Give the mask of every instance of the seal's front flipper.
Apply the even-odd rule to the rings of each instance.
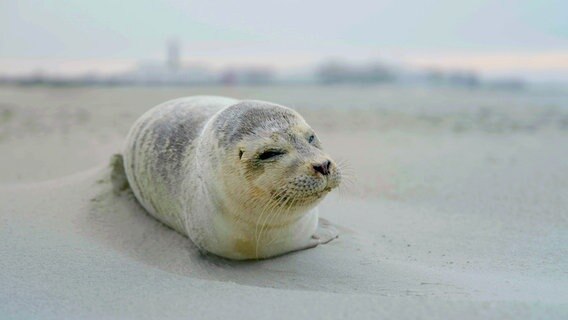
[[[315,234],[312,237],[312,239],[317,241],[317,244],[326,244],[339,237],[339,234],[337,228],[327,220],[320,218],[318,223],[318,227]]]
[[[309,249],[316,247],[316,246],[326,244],[339,237],[339,234],[337,228],[327,220],[319,218],[318,227],[316,231],[312,236],[306,245],[302,247],[292,251],[293,252]]]
[[[123,156],[120,154],[116,154],[111,157],[110,165],[111,169],[111,181],[114,194],[119,194],[123,191],[127,190],[129,187],[129,185],[125,171],[124,166]]]

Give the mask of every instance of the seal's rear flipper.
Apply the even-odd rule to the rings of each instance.
[[[123,157],[121,154],[114,154],[111,158],[110,164],[111,170],[111,181],[114,194],[118,194],[128,189],[129,188],[129,184],[125,173]]]

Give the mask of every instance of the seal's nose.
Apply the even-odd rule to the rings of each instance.
[[[320,173],[325,176],[329,174],[330,172],[331,163],[329,160],[325,160],[324,162],[317,164],[313,164],[313,167],[315,171]]]

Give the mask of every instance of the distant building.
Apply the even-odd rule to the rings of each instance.
[[[453,86],[462,87],[467,87],[471,88],[480,86],[482,82],[476,72],[465,70],[455,70],[447,71],[439,69],[432,68],[425,71],[424,76],[424,80],[426,84],[437,85]]]
[[[394,81],[396,78],[394,71],[389,68],[378,63],[368,65],[356,66],[338,62],[331,62],[323,65],[317,70],[316,74],[319,81],[325,84],[348,83],[381,83]]]
[[[454,85],[466,87],[476,87],[480,86],[481,82],[478,75],[471,71],[455,71],[448,74],[448,80],[449,84]]]
[[[179,42],[173,40],[167,43],[166,52],[166,59],[165,64],[161,63],[149,62],[141,63],[134,69],[128,72],[113,77],[115,83],[143,84],[146,85],[176,85],[199,84],[210,84],[219,82],[218,76],[207,68],[202,66],[183,66],[181,62],[181,52]]]
[[[516,91],[525,89],[527,85],[526,82],[521,79],[515,78],[499,78],[501,79],[496,79],[488,82],[487,84],[490,89],[503,90]]]
[[[221,72],[220,80],[222,84],[227,85],[245,84],[248,85],[261,85],[270,84],[274,82],[274,73],[271,68],[255,67],[250,67],[246,68],[229,68]]]
[[[180,55],[180,46],[178,41],[176,40],[170,40],[167,47],[167,64],[171,71],[175,72],[179,70],[181,66]]]
[[[215,72],[204,66],[198,65],[184,66],[180,58],[181,54],[180,46],[177,41],[171,41],[167,43],[165,64],[153,62],[140,63],[135,69],[120,75],[114,77],[114,83],[121,83],[151,85],[198,85],[215,84],[234,85],[238,84],[255,85],[267,84],[272,83],[273,77],[272,69],[262,67],[232,68]]]

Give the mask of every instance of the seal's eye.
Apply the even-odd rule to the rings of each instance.
[[[308,139],[308,141],[310,144],[314,142],[315,138],[315,137],[314,135],[310,135]]]
[[[277,156],[283,155],[285,152],[282,150],[267,150],[260,154],[258,157],[261,160],[267,160],[273,158]]]

